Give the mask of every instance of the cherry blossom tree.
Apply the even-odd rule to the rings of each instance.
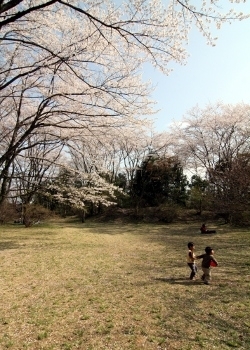
[[[173,144],[170,133],[157,133],[152,130],[150,133],[150,122],[146,125],[141,125],[136,128],[124,127],[121,129],[108,130],[107,134],[101,135],[93,140],[92,135],[87,141],[80,138],[76,140],[70,139],[67,144],[71,161],[71,166],[76,169],[89,173],[95,171],[104,174],[110,183],[114,183],[120,174],[126,178],[127,186],[127,190],[131,188],[136,171],[146,156],[151,150],[155,150],[161,156],[168,156],[173,155],[172,148]]]
[[[42,0],[33,1],[23,0],[1,0],[0,5],[0,27],[4,46],[11,47],[15,42],[19,46],[7,51],[14,53],[12,57],[14,61],[18,48],[25,47],[27,52],[33,53],[28,61],[24,61],[22,66],[13,66],[13,61],[6,67],[6,71],[13,71],[10,77],[1,83],[3,88],[22,76],[33,73],[46,66],[51,67],[61,65],[65,62],[72,65],[72,55],[75,63],[79,54],[86,50],[91,42],[96,44],[96,40],[104,43],[104,47],[108,46],[119,51],[122,59],[124,43],[126,50],[133,50],[135,54],[139,51],[140,55],[149,57],[153,63],[163,68],[167,66],[168,62],[174,59],[178,61],[185,57],[183,46],[187,39],[189,31],[194,22],[200,31],[205,35],[211,44],[213,40],[210,33],[211,21],[219,28],[224,21],[246,18],[242,12],[236,12],[231,9],[225,13],[221,13],[219,0],[214,0],[210,4],[205,2],[195,5],[190,1],[173,0],[164,5],[161,0],[148,1],[140,0],[130,0],[123,3],[117,3],[108,0],[100,2],[87,0],[83,2],[78,1]],[[57,36],[57,41],[54,37],[53,45],[45,39],[51,39],[51,28]],[[56,22],[58,17],[61,21],[61,25],[50,26],[52,18]],[[233,3],[246,2],[243,0],[232,0],[227,3]],[[44,57],[37,57],[33,52],[44,53]],[[88,29],[85,34],[80,29],[87,25]],[[73,31],[76,35],[75,40],[66,40],[71,38]]]
[[[101,176],[96,173],[84,173],[65,166],[60,168],[60,173],[56,176],[46,181],[40,189],[39,197],[42,198],[43,204],[47,203],[55,208],[60,208],[67,216],[67,211],[80,214],[83,219],[86,213],[91,211],[95,207],[99,209],[102,206],[109,206],[115,203],[116,194],[120,192],[119,188],[109,183]]]
[[[203,175],[209,183],[209,188],[214,197],[213,208],[218,212],[226,212],[233,216],[237,211],[249,208],[250,173],[249,169],[250,139],[250,106],[246,104],[230,105],[224,105],[220,102],[215,105],[210,105],[203,109],[196,107],[190,111],[189,116],[183,119],[182,123],[175,128],[174,132],[178,139],[177,152],[185,161],[188,169]]]
[[[0,2],[0,105],[1,109],[0,122],[2,141],[0,159],[0,202],[6,198],[10,185],[6,181],[12,178],[12,171],[15,160],[23,151],[36,146],[42,142],[53,143],[59,147],[67,147],[67,143],[81,139],[86,144],[91,140],[104,139],[103,135],[112,134],[112,130],[133,129],[142,127],[145,123],[144,115],[149,115],[153,112],[152,103],[148,98],[151,86],[142,80],[141,73],[144,62],[150,62],[165,73],[169,73],[169,61],[184,62],[187,57],[185,47],[190,29],[194,22],[211,44],[213,41],[209,31],[211,19],[218,27],[225,21],[247,17],[240,13],[229,12],[225,14],[217,12],[217,0],[210,7],[204,3],[197,7],[192,6],[191,1],[171,1],[166,5],[161,1],[128,0],[123,3],[106,0],[101,2],[90,0],[83,1],[4,0]],[[116,130],[112,136],[118,135]],[[46,141],[43,135],[47,135]]]
[[[214,105],[209,105],[203,109],[197,106],[190,110],[187,117],[184,117],[180,123],[175,125],[172,129],[172,133],[176,136],[176,150],[186,161],[187,166],[191,171],[191,167],[195,171],[197,170],[205,174],[210,172],[210,170],[214,170],[217,166],[223,162],[231,163],[234,158],[243,153],[249,153],[250,147],[250,106],[246,104],[228,105],[222,103],[218,103]]]

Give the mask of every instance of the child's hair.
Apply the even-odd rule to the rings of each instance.
[[[194,243],[193,242],[189,242],[188,244],[188,248],[190,248],[194,246]]]
[[[206,254],[210,254],[212,252],[213,248],[210,247],[206,247],[205,250]]]

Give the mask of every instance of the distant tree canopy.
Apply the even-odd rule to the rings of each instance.
[[[226,214],[231,222],[241,222],[240,217],[245,214],[249,217],[248,221],[250,222],[250,201],[249,197],[250,189],[250,131],[249,127],[250,123],[250,106],[245,104],[229,105],[225,105],[220,102],[214,105],[210,105],[203,109],[196,107],[191,110],[188,117],[184,118],[183,122],[174,131],[178,138],[179,146],[176,146],[181,157],[185,162],[186,169],[195,169],[197,174],[202,174],[208,185],[204,191],[199,191],[206,196],[207,203],[210,202],[210,208],[217,213]]]
[[[250,209],[250,156],[249,152],[244,154],[238,154],[235,158],[221,160],[209,173],[209,187],[213,197],[214,202],[214,206],[217,212],[227,212],[231,221],[238,223],[242,220],[242,216],[246,211]]]
[[[187,184],[187,178],[183,173],[183,169],[180,163],[176,157],[160,157],[154,154],[149,154],[137,170],[132,185],[132,195],[141,206],[157,206],[169,202],[175,203],[180,205],[184,205],[187,198],[186,188]]]

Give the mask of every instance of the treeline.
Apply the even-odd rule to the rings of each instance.
[[[87,217],[102,213],[108,207],[133,208],[137,210],[151,207],[165,208],[161,214],[163,221],[169,221],[173,216],[173,208],[192,209],[199,215],[205,210],[224,217],[231,224],[249,224],[250,216],[250,116],[250,106],[242,104],[234,106],[218,104],[204,109],[194,108],[187,117],[164,133],[155,133],[150,136],[141,128],[127,134],[121,127],[119,138],[110,138],[110,134],[101,141],[92,137],[87,145],[81,140],[77,143],[70,140],[55,158],[50,158],[54,151],[49,152],[46,144],[33,144],[15,155],[12,160],[10,171],[1,176],[1,203],[0,220],[4,222],[12,217],[28,226],[48,215],[47,210],[64,216],[77,214],[82,221]],[[2,175],[5,169],[2,165]]]

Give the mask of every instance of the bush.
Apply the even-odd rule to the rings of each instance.
[[[7,202],[3,202],[0,207],[0,223],[3,224],[10,221],[17,220],[20,215],[17,212],[15,205]]]
[[[160,222],[171,223],[177,218],[177,206],[173,204],[165,204],[157,208],[158,209],[156,214]]]
[[[51,211],[39,205],[29,204],[30,205],[25,205],[24,208],[23,222],[26,227],[29,227],[38,222],[42,220],[44,220],[51,216]]]
[[[167,204],[156,207],[152,207],[140,208],[135,215],[139,221],[148,222],[158,222],[171,223],[177,216],[177,206],[168,204]]]
[[[249,226],[250,224],[250,211],[241,211],[233,213],[230,216],[230,224],[234,226]]]

